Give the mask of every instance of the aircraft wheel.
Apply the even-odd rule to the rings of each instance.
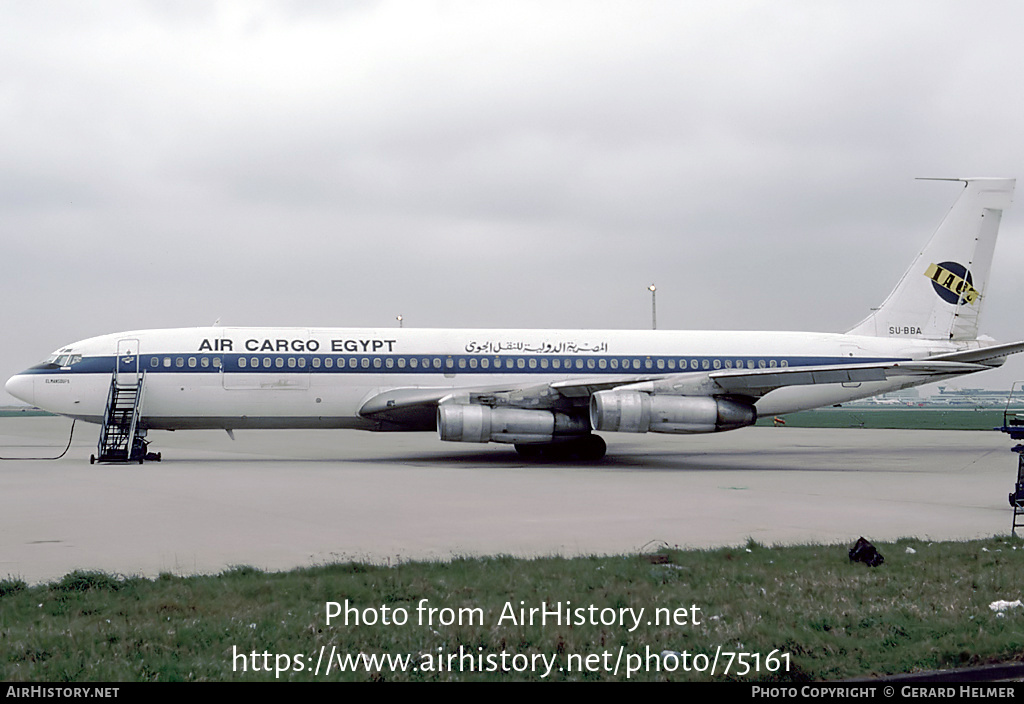
[[[591,434],[577,438],[573,440],[551,446],[552,455],[561,461],[570,460],[585,462],[595,462],[603,458],[606,453],[606,442],[599,436]]]
[[[91,454],[89,460],[91,465],[94,464],[95,464],[95,456]]]
[[[524,459],[535,459],[540,457],[544,451],[544,445],[534,444],[516,443],[514,447],[517,453]]]
[[[592,462],[598,461],[605,456],[607,448],[605,441],[600,436],[592,434],[564,441],[541,444],[515,444],[516,451],[522,458],[534,460],[543,458],[550,461],[559,462],[573,461]]]
[[[595,462],[603,458],[607,451],[607,446],[603,438],[597,435],[590,435],[580,439],[579,454],[581,460],[591,462]]]

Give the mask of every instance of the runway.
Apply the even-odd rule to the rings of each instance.
[[[875,541],[910,536],[939,540],[1009,534],[1012,514],[1006,499],[1017,474],[1010,439],[998,432],[902,430],[753,428],[715,435],[679,436],[606,434],[610,455],[597,465],[530,464],[504,446],[442,443],[432,434],[375,434],[356,431],[238,431],[234,442],[221,431],[153,432],[151,438],[165,461],[140,465],[89,465],[99,426],[78,424],[69,454],[55,462],[12,460],[0,462],[0,579],[11,576],[33,583],[55,579],[78,567],[128,575],[215,573],[235,564],[277,570],[347,560],[390,562],[490,554],[523,556],[616,554],[662,543],[685,548],[743,544],[749,537],[767,545],[809,542],[852,543],[860,534]],[[0,418],[0,457],[58,454],[66,443],[70,421],[60,418]]]

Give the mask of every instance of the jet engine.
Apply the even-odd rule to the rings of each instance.
[[[732,399],[697,396],[654,395],[633,391],[618,391],[612,390],[593,393],[590,403],[590,417],[593,430],[642,433],[647,432],[672,433],[707,433],[731,430],[754,424],[758,414],[752,404]]]
[[[437,408],[437,427],[440,439],[446,441],[487,443],[492,442],[528,444],[553,442],[557,436],[573,437],[588,434],[590,430],[586,418],[552,411],[511,408],[496,408],[475,404],[442,404]]]

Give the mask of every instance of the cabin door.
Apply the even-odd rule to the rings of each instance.
[[[140,373],[139,339],[120,339],[117,344],[117,355],[114,374],[116,384],[121,387],[132,386],[137,386]]]

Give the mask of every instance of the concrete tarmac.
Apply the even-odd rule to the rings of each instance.
[[[852,543],[861,535],[876,541],[910,536],[940,540],[1009,534],[1013,515],[1006,498],[1017,476],[1010,438],[998,432],[902,430],[753,428],[715,435],[685,436],[606,434],[610,455],[596,465],[533,464],[520,459],[510,447],[439,442],[433,434],[375,434],[356,431],[238,431],[234,442],[222,431],[153,432],[151,450],[163,452],[164,461],[142,465],[89,465],[99,426],[78,423],[69,454],[55,462],[10,459],[0,463],[0,577],[17,577],[32,583],[54,580],[76,568],[130,575],[213,573],[242,564],[274,571],[347,560],[386,562],[500,554],[523,556],[612,554],[633,552],[663,544],[687,548],[743,544],[749,537],[765,544]],[[70,420],[59,418],[1,418],[0,457],[55,456],[66,445]]]

